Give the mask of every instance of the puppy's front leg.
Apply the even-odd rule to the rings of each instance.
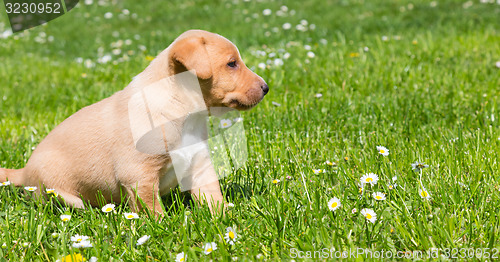
[[[190,192],[194,197],[197,200],[201,203],[208,203],[211,213],[216,213],[222,210],[224,203],[224,199],[220,187],[217,175],[207,150],[202,150],[196,154],[193,160],[191,168]]]
[[[213,214],[222,211],[224,203],[224,199],[221,192],[219,182],[215,181],[197,188],[190,189],[190,191],[194,198],[202,203],[208,203],[210,210]]]

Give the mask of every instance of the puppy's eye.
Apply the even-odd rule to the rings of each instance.
[[[236,66],[236,61],[231,61],[233,62],[230,62],[226,65],[232,68],[235,68]]]

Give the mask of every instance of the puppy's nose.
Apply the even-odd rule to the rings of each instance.
[[[261,88],[264,93],[265,96],[269,91],[269,88],[267,84],[263,84],[265,85],[261,86]]]

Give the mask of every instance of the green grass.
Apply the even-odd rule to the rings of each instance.
[[[123,1],[89,6],[82,3],[66,15],[43,26],[0,40],[0,167],[22,168],[37,144],[59,123],[79,109],[111,95],[122,88],[149,63],[148,56],[154,56],[185,30],[196,28],[217,32],[233,41],[239,48],[245,62],[267,81],[272,90],[258,107],[244,114],[250,158],[246,165],[221,181],[228,201],[234,203],[225,216],[211,216],[208,208],[190,204],[187,195],[176,193],[165,199],[167,213],[160,223],[144,213],[135,221],[124,220],[122,213],[130,211],[127,205],[117,206],[117,213],[104,214],[100,209],[66,210],[55,204],[33,203],[21,188],[0,187],[0,246],[0,260],[21,261],[53,261],[71,253],[81,253],[87,260],[94,255],[101,261],[172,261],[178,253],[185,252],[190,260],[209,260],[226,261],[236,257],[242,261],[288,259],[294,254],[289,250],[313,251],[325,248],[339,250],[366,248],[373,250],[412,251],[434,248],[500,248],[498,219],[500,198],[499,158],[500,144],[499,118],[500,70],[494,63],[500,60],[500,5],[475,1],[436,1],[436,7],[424,0],[322,1],[178,1]],[[94,247],[80,250],[71,248],[70,237],[76,234],[88,235]],[[358,184],[362,175],[370,172],[378,174],[380,181],[360,194]],[[113,55],[110,62],[103,64],[95,62],[104,55],[112,53],[117,41],[131,39],[130,46],[123,43],[120,55]],[[225,245],[223,237],[228,226],[232,226],[240,237],[234,246]],[[376,224],[369,223],[358,211],[371,207],[377,214]],[[207,257],[200,248],[207,242],[216,242],[219,248]],[[339,197],[343,206],[332,213],[326,203],[334,197]],[[300,31],[295,28],[303,18],[316,26],[314,30]],[[418,160],[431,166],[420,173],[412,171],[411,164]],[[377,190],[386,193],[387,200],[375,201],[370,195]],[[385,158],[375,151],[378,145],[386,146],[391,154]],[[8,27],[7,15],[0,15],[0,33]],[[427,201],[418,195],[422,184],[432,197]],[[144,245],[135,246],[137,239],[144,235],[152,236]],[[281,67],[273,64],[286,53],[291,54]],[[58,216],[64,213],[72,214],[71,220],[63,223]],[[282,5],[289,7],[284,16],[275,15]],[[397,188],[390,190],[388,185],[397,175]],[[316,56],[309,59],[305,45],[309,45]],[[87,67],[77,59],[92,61],[93,66]],[[265,8],[273,10],[271,16],[262,16]],[[105,12],[113,12],[113,19],[104,19]],[[284,23],[291,23],[293,29],[283,30]],[[268,61],[272,63],[263,69],[257,65]],[[314,174],[312,169],[325,169],[325,173]],[[129,15],[120,15],[123,9],[131,10]],[[336,166],[325,165],[326,160],[336,162]],[[266,56],[258,55],[257,50],[265,50]],[[282,181],[276,185],[271,182],[276,178]],[[121,57],[131,49],[128,59]]]

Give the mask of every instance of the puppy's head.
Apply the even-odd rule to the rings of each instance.
[[[208,107],[226,106],[240,110],[250,109],[262,100],[269,90],[265,81],[259,76],[247,68],[241,58],[238,50],[235,45],[225,38],[216,34],[200,30],[191,30],[184,33],[175,40],[169,48],[169,67],[172,74],[177,74],[189,70],[194,70],[200,82],[205,102]]]

